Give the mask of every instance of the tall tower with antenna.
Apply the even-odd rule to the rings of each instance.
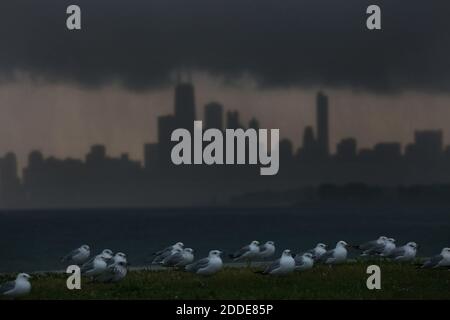
[[[177,127],[180,128],[192,129],[194,120],[196,120],[195,100],[194,87],[191,81],[191,76],[189,72],[187,75],[188,81],[183,81],[182,76],[180,71],[177,71],[177,81],[175,89],[175,99],[174,103],[175,109],[175,116]]]

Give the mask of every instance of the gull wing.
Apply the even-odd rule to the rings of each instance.
[[[198,260],[198,261],[188,265],[184,268],[188,271],[192,272],[196,272],[200,269],[207,267],[209,264],[209,258],[204,258],[200,260]]]
[[[250,251],[250,246],[248,245],[246,246],[245,246],[240,249],[231,255],[231,258],[236,259],[241,257],[245,254]]]
[[[280,263],[281,259],[281,258],[274,261],[268,266],[266,268],[263,272],[264,274],[268,274],[277,269],[280,267]]]
[[[332,258],[334,253],[334,249],[326,251],[323,255],[318,258],[318,262],[325,262],[330,258]]]
[[[163,265],[170,266],[174,266],[183,261],[183,255],[181,252],[177,252],[165,258],[162,262]]]
[[[0,288],[0,294],[3,294],[8,292],[9,291],[13,290],[15,287],[15,281],[11,281],[4,283]]]
[[[425,268],[431,268],[435,267],[442,261],[444,257],[440,254],[438,255],[436,255],[430,258],[426,261],[425,262],[422,267]]]
[[[72,251],[63,257],[62,258],[61,260],[62,262],[72,260],[73,257],[81,252],[82,251],[78,248],[73,250]]]

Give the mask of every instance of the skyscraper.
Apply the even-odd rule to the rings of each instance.
[[[166,167],[171,165],[171,151],[173,144],[171,140],[171,133],[175,130],[177,125],[176,122],[177,119],[171,115],[166,115],[162,116],[158,116],[158,120],[158,165],[160,167]],[[191,130],[193,127],[193,121],[191,124]]]
[[[226,128],[229,129],[236,129],[241,128],[241,126],[239,122],[239,115],[238,111],[228,111],[226,115],[227,117],[226,122]]]
[[[196,119],[195,112],[195,105],[194,88],[191,83],[178,83],[175,89],[175,114],[176,124],[177,128],[184,128],[192,130],[193,128],[193,123]]]
[[[329,127],[328,104],[328,97],[321,92],[319,92],[316,99],[317,113],[317,141],[318,149],[319,153],[323,156],[329,156]]]
[[[216,102],[209,102],[205,107],[205,129],[215,128],[221,130],[223,130],[223,106],[220,104]]]

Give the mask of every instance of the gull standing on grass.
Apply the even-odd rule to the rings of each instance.
[[[229,257],[234,260],[232,261],[237,261],[246,260],[247,262],[247,267],[250,267],[251,263],[251,260],[257,258],[260,250],[259,246],[259,242],[255,240],[250,243],[250,244],[243,247],[234,253],[229,255]]]
[[[387,257],[399,262],[409,262],[415,259],[417,252],[418,245],[414,242],[409,242],[405,245],[400,247],[398,247],[391,252]]]
[[[194,250],[191,248],[185,248],[182,250],[177,249],[175,253],[173,253],[164,259],[161,263],[163,266],[170,267],[183,267],[193,262],[194,260]]]
[[[61,262],[72,262],[76,264],[76,265],[80,265],[84,263],[89,259],[90,255],[90,247],[87,245],[82,245],[82,246],[76,249],[75,249],[63,257],[61,258]]]
[[[117,252],[110,260],[106,260],[107,264],[106,269],[102,272],[93,278],[95,281],[106,282],[116,282],[122,279],[126,276],[128,270],[127,269],[128,264],[126,254],[122,252]]]
[[[446,267],[450,267],[450,248],[443,248],[440,254],[432,257],[428,259],[423,263],[422,268],[433,268]]]
[[[275,251],[276,250],[274,241],[268,241],[262,245],[259,246],[259,250],[258,257],[264,259],[266,259],[271,257],[274,255]]]
[[[266,275],[284,275],[294,271],[295,267],[295,262],[294,258],[293,258],[290,250],[286,249],[287,250],[284,250],[280,258],[273,262],[262,271],[257,272],[255,273],[260,273]]]
[[[295,270],[298,271],[303,271],[308,270],[312,268],[314,264],[314,261],[313,254],[309,252],[306,252],[301,255],[299,254],[296,255],[294,259],[295,261]]]
[[[331,266],[331,265],[343,263],[346,261],[347,257],[347,248],[345,248],[349,245],[344,241],[339,241],[334,249],[329,250],[320,257],[319,262],[322,262]]]
[[[186,266],[185,271],[192,272],[199,275],[208,276],[216,273],[222,269],[223,265],[222,260],[220,256],[222,252],[218,250],[210,250],[208,257],[204,258]]]
[[[385,243],[385,245],[383,249],[379,254],[381,257],[385,257],[389,256],[396,247],[395,241],[397,241],[393,238],[388,238]]]
[[[377,254],[380,252],[382,252],[386,245],[386,240],[387,242],[388,238],[384,236],[380,236],[378,239],[366,242],[362,244],[354,246],[351,246],[354,248],[362,251],[361,257],[362,256],[368,256],[372,255]]]
[[[322,243],[318,243],[315,248],[308,250],[307,252],[312,254],[314,261],[318,261],[323,254],[327,252],[326,247],[327,247],[326,245]]]
[[[107,249],[105,249],[99,254],[81,266],[81,273],[86,276],[97,276],[103,273],[106,269],[108,265],[108,262],[112,260],[113,258],[112,254],[113,254],[111,250]]]
[[[32,278],[28,274],[24,273],[21,273],[17,275],[16,280],[7,282],[1,285],[0,288],[0,295],[13,298],[23,296],[28,294],[31,290],[31,284],[28,279]]]
[[[175,243],[175,244],[165,248],[153,254],[155,257],[152,262],[152,264],[159,264],[167,257],[174,253],[178,250],[183,250],[184,246],[185,245],[181,242],[180,242]]]
[[[128,264],[126,261],[120,260],[118,261],[113,263],[107,266],[106,270],[104,271],[98,276],[94,278],[95,281],[104,282],[104,283],[111,282],[117,282],[121,280],[126,277],[128,270]]]

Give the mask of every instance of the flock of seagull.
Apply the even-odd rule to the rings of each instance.
[[[350,245],[344,241],[339,241],[333,249],[328,250],[325,244],[319,243],[313,248],[303,253],[293,255],[289,249],[284,250],[280,258],[270,263],[262,270],[256,272],[266,275],[284,275],[296,271],[303,271],[311,269],[316,264],[332,265],[346,263],[348,254],[348,248],[352,248],[360,251],[362,257],[378,257],[400,262],[413,262],[416,258],[418,246],[415,242],[409,242],[402,246],[397,247],[393,238],[381,236],[377,239],[358,245]],[[129,265],[126,254],[122,252],[113,253],[109,248],[91,258],[91,251],[89,245],[83,245],[64,256],[61,261],[68,264],[75,264],[80,266],[81,274],[97,282],[118,282],[126,277]],[[178,242],[153,254],[151,265],[158,265],[170,268],[182,269],[203,276],[213,275],[223,268],[222,251],[218,250],[211,250],[207,257],[194,261],[194,250],[190,248],[185,248],[183,242]],[[257,240],[252,242],[228,256],[235,262],[245,261],[249,267],[252,261],[266,261],[275,255],[275,243],[271,240],[261,245]],[[28,294],[31,290],[30,275],[21,272],[14,281],[7,282],[0,287],[0,295],[8,297],[16,297]],[[440,268],[445,267],[450,268],[450,248],[443,248],[440,254],[424,260],[420,268]]]

